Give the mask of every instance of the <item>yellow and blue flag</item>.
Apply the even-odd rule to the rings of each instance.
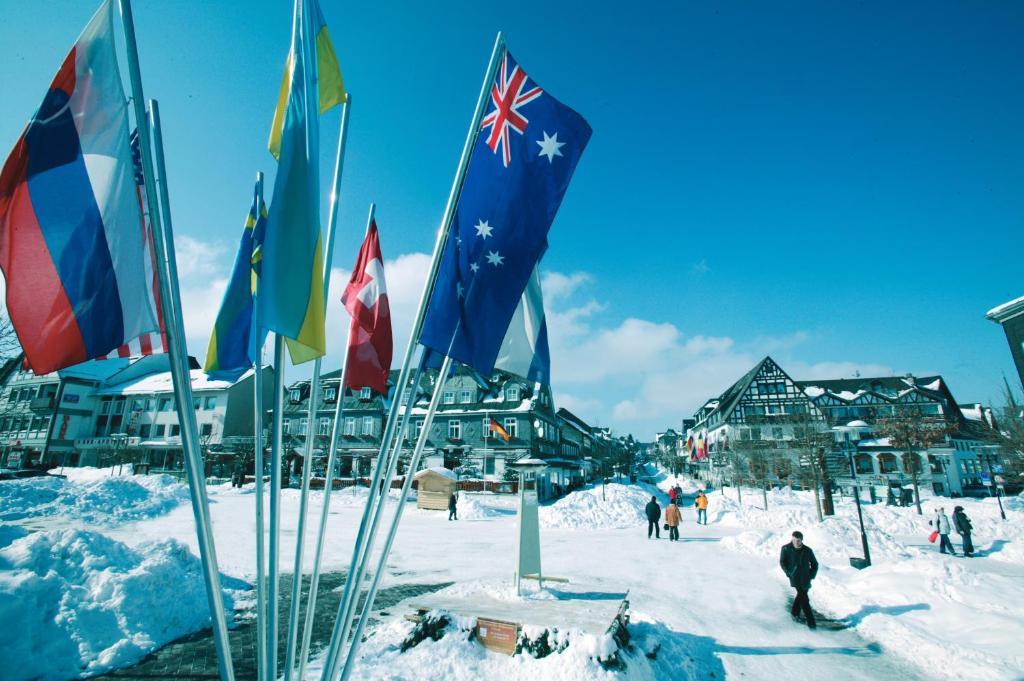
[[[271,133],[271,153],[276,145],[279,164],[270,206],[262,262],[261,291],[257,299],[263,327],[286,338],[293,365],[323,356],[326,352],[323,265],[324,259],[319,206],[319,114],[325,90],[318,73],[321,60],[332,73],[327,73],[325,83],[334,83],[326,101],[343,101],[340,76],[321,13],[315,0],[296,0],[291,47],[287,62],[286,78],[287,92],[275,114],[274,126],[280,118],[280,133]]]
[[[337,57],[322,12],[316,0],[310,0],[306,5],[309,9],[314,31],[313,35],[317,60],[319,100],[319,110],[321,114],[346,101],[347,97]],[[268,145],[272,155],[279,160],[282,133],[289,94],[291,90],[292,57],[289,53],[282,79],[277,105],[274,116]]]
[[[267,209],[263,199],[262,180],[258,180],[255,187],[252,206],[247,216],[232,272],[211,336],[204,369],[212,378],[233,380],[258,362],[259,352],[266,335],[264,331],[255,329],[253,323],[254,300],[257,290],[267,219]]]

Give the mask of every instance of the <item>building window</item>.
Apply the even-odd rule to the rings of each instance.
[[[508,434],[510,439],[518,437],[518,419],[515,417],[505,417],[504,420],[503,427]]]
[[[415,422],[415,436],[417,440],[418,440],[423,430],[424,425],[425,421],[421,419]]]
[[[297,403],[301,402],[301,389],[294,389],[290,391],[289,396],[290,402]]]
[[[783,429],[780,427],[772,427],[772,438],[775,440],[783,440]]]
[[[180,425],[176,424],[172,424],[170,427],[170,437],[177,437],[180,433]]]
[[[308,417],[302,417],[299,422],[299,429],[300,429],[298,434],[305,435],[307,432],[309,421]]]
[[[139,434],[140,438],[145,439],[150,437],[151,433],[151,424],[141,424],[139,427]]]
[[[403,405],[408,405],[411,395],[411,388],[407,388],[403,390],[401,401]]]
[[[484,457],[483,466],[485,475],[495,475],[495,457],[491,456],[486,456],[488,457]]]
[[[170,410],[171,406],[171,402],[170,398],[161,398],[159,401],[159,411],[166,412]]]
[[[443,403],[446,405],[450,405],[455,404],[455,392],[447,390],[443,392]]]
[[[100,414],[103,415],[109,415],[111,408],[111,403],[109,398],[104,398],[101,403]]]
[[[213,423],[203,423],[200,428],[200,433],[201,437],[211,437],[212,433]]]
[[[362,424],[361,435],[374,435],[374,420],[372,416],[364,416],[362,419]]]
[[[521,400],[520,393],[520,389],[518,385],[509,385],[505,391],[505,395],[506,401],[510,401],[515,402]]]
[[[372,398],[371,388],[367,387],[363,387],[360,392],[360,399],[364,400],[368,400]]]
[[[196,411],[200,410],[201,406],[201,398],[196,397],[194,398],[193,399],[193,410]]]
[[[460,391],[460,404],[468,404],[472,402],[472,391],[470,390],[464,389]]]
[[[205,409],[212,410],[216,408],[217,398],[212,396],[205,397]]]
[[[328,417],[320,417],[318,424],[318,435],[322,436],[326,436],[330,435],[331,423],[331,419]]]
[[[344,435],[349,436],[355,436],[356,432],[355,417],[346,417],[344,425]]]
[[[166,430],[166,426],[163,424],[158,424],[154,426],[154,437],[164,437]]]
[[[337,393],[337,388],[333,387],[327,387],[324,391],[324,400],[327,402],[332,402],[336,401]]]
[[[448,425],[448,438],[454,440],[461,439],[461,425],[462,425],[460,420],[449,420]]]

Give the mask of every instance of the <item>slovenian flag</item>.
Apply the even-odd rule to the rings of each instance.
[[[7,309],[31,369],[40,375],[105,355],[145,333],[160,330],[147,269],[145,235],[133,174],[127,107],[116,60],[111,1],[105,1],[61,65],[41,105],[22,134],[0,172],[0,266],[7,280]]]

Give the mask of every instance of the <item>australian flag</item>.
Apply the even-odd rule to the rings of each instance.
[[[505,50],[489,95],[491,100],[481,124],[427,311],[420,343],[442,355],[446,355],[486,375],[490,375],[510,323],[533,271],[547,247],[547,234],[592,131],[580,114],[562,104],[533,81]]]

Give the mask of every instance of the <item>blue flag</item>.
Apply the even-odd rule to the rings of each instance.
[[[547,246],[547,234],[582,153],[592,133],[590,126],[578,113],[560,103],[528,77],[506,50],[491,88],[491,100],[472,151],[467,173],[424,321],[419,343],[488,375],[492,372],[509,325],[531,276]]]

